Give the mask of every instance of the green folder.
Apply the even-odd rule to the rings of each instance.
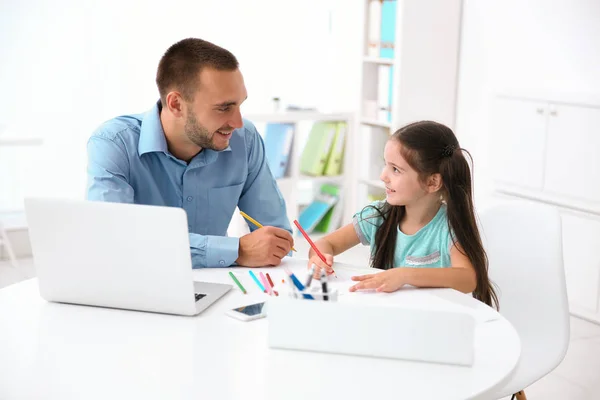
[[[306,145],[302,153],[300,161],[300,172],[307,175],[318,176],[323,176],[333,140],[337,130],[337,124],[334,122],[316,122],[311,129]]]
[[[342,165],[343,159],[345,138],[346,134],[347,124],[343,122],[336,123],[336,132],[326,164],[324,175],[329,176],[333,176],[340,175],[342,171]]]
[[[314,229],[315,232],[325,233],[329,233],[336,229],[332,224],[333,223],[337,224],[339,218],[334,218],[334,214],[339,214],[339,209],[335,208],[340,206],[339,202],[340,190],[338,186],[330,184],[325,184],[321,186],[320,192],[325,195],[336,196],[338,200],[327,212],[319,222]],[[333,219],[336,219],[336,222],[332,222]]]
[[[380,201],[385,200],[386,196],[385,194],[379,194],[377,195],[373,194],[369,194],[368,196],[368,200],[369,202]]]

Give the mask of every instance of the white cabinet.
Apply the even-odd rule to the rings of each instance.
[[[587,107],[564,105],[551,105],[549,113],[546,157],[544,190],[550,193],[572,198],[587,202],[600,203],[600,109]]]
[[[563,100],[558,96],[523,96],[501,95],[493,101],[490,148],[495,198],[524,199],[553,205],[560,211],[562,219],[563,255],[570,310],[574,314],[600,323],[600,258],[596,252],[600,247],[600,156],[597,152],[600,147],[600,99],[581,101],[571,98]]]
[[[600,103],[587,105],[563,104],[558,101],[501,96],[494,99],[490,129],[492,133],[489,151],[492,161],[493,181],[504,191],[582,210],[589,210],[600,214],[600,158],[597,153],[600,148]]]
[[[521,187],[542,190],[544,175],[544,147],[546,139],[546,103],[531,101],[502,98],[497,98],[494,102],[494,109],[492,121],[493,132],[490,149],[491,153],[494,179],[497,181]]]

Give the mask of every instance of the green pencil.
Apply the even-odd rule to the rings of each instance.
[[[248,294],[247,293],[245,289],[238,280],[235,276],[230,270],[229,273],[229,274],[234,281],[240,289],[244,294]]]

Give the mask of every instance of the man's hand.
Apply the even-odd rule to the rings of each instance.
[[[252,267],[275,266],[280,264],[282,258],[288,254],[293,246],[293,238],[289,232],[280,228],[270,226],[266,226],[256,230],[249,234],[242,236],[239,241],[239,256],[236,261],[240,266]]]

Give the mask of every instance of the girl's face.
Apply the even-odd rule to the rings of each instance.
[[[385,165],[380,176],[386,187],[386,200],[390,205],[401,206],[411,205],[427,195],[428,191],[423,186],[418,174],[406,161],[401,154],[402,145],[396,140],[390,140],[385,144],[384,155]]]

